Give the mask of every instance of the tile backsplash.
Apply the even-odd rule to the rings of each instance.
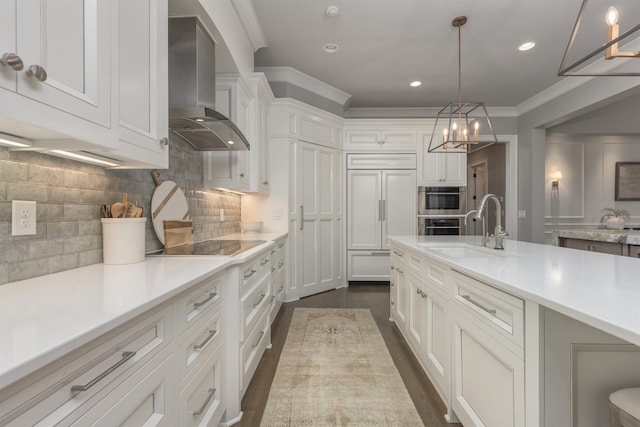
[[[21,152],[0,148],[0,285],[42,275],[102,262],[102,227],[100,221],[100,206],[121,200],[124,192],[128,193],[129,199],[143,206],[146,218],[146,251],[163,248],[156,236],[150,218],[150,203],[155,186],[150,170],[113,170],[35,152]],[[240,231],[241,203],[239,195],[203,188],[203,171],[202,152],[195,151],[182,141],[171,139],[169,169],[160,170],[161,179],[175,181],[185,193],[194,225],[194,239],[198,241]],[[11,236],[11,200],[32,200],[37,202],[37,234],[30,236]],[[220,208],[224,209],[224,222],[220,221]]]

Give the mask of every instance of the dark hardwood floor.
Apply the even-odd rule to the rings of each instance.
[[[295,307],[340,308],[369,308],[374,318],[411,397],[425,425],[429,427],[450,426],[444,419],[445,407],[434,388],[423,371],[395,324],[389,320],[389,284],[352,284],[348,287],[326,292],[283,305],[272,325],[272,348],[266,351],[242,401],[243,417],[238,427],[255,427],[259,425],[267,400],[270,388],[287,334],[293,313]]]

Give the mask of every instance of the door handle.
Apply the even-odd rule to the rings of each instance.
[[[379,200],[378,203],[378,208],[379,212],[378,213],[379,221],[382,221],[382,200]]]
[[[300,230],[303,230],[304,228],[304,209],[303,205],[300,205]]]
[[[382,220],[385,221],[386,221],[386,200],[382,200]]]

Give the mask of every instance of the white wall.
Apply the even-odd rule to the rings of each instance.
[[[609,207],[627,210],[632,217],[627,224],[640,226],[640,202],[614,200],[615,170],[615,163],[622,161],[640,161],[640,135],[617,135],[549,134],[546,139],[545,158],[545,239],[548,243],[553,229],[595,229],[600,226],[599,221],[603,213],[602,208]],[[562,175],[557,193],[552,191],[550,174],[556,171],[561,171]]]

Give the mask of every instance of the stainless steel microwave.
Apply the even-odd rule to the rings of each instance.
[[[462,215],[466,213],[466,187],[421,187],[418,187],[418,215]]]

